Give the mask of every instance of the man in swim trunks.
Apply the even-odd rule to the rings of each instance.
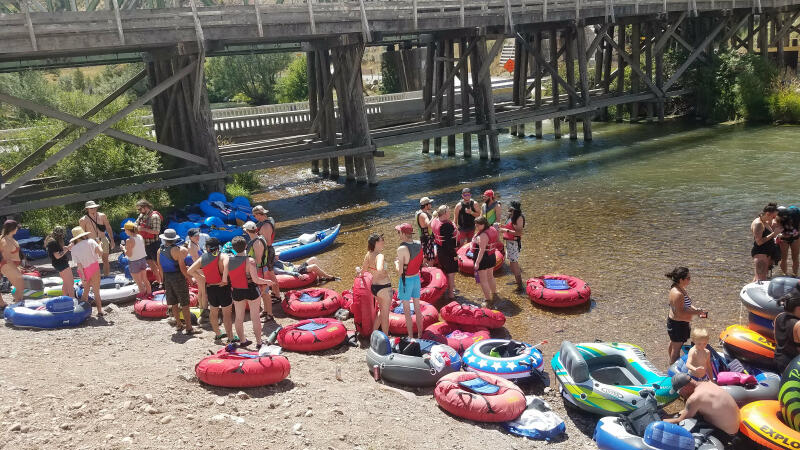
[[[457,238],[457,245],[460,246],[466,242],[471,240],[473,236],[475,228],[474,222],[477,217],[481,216],[481,210],[476,202],[471,198],[471,193],[469,187],[462,189],[462,199],[455,207],[453,211],[453,221],[458,231]]]
[[[157,283],[162,283],[162,274],[157,259],[157,254],[161,244],[159,237],[163,219],[160,213],[153,210],[153,205],[147,200],[142,199],[137,202],[136,206],[139,213],[137,220],[137,224],[139,229],[139,233],[143,238],[145,243],[146,259],[148,265],[151,269]]]
[[[702,415],[703,419],[727,435],[722,437],[729,442],[737,432],[740,424],[739,408],[731,395],[712,382],[706,381],[699,382],[691,379],[688,374],[678,373],[672,377],[672,386],[685,400],[685,406],[676,418],[666,418],[664,421],[676,424],[687,418],[692,418],[698,415]]]
[[[176,322],[175,326],[179,332],[183,327],[186,335],[201,334],[201,330],[193,328],[190,319],[190,299],[188,285],[193,281],[186,267],[185,262],[188,252],[187,248],[176,245],[180,238],[174,229],[167,229],[158,237],[165,243],[158,249],[158,262],[164,276],[163,280],[166,302],[170,307]],[[185,328],[181,318],[185,319]]]
[[[108,276],[110,272],[110,268],[109,257],[110,251],[116,247],[111,226],[106,215],[97,211],[100,205],[91,200],[85,203],[85,208],[86,214],[79,219],[79,224],[85,231],[89,232],[89,237],[100,244],[102,251],[103,275]]]
[[[413,301],[414,310],[416,317],[418,338],[422,338],[423,324],[420,302],[421,279],[419,274],[423,263],[423,255],[421,243],[412,239],[413,227],[409,223],[404,223],[395,227],[402,243],[397,250],[397,258],[395,262],[396,269],[400,274],[398,285],[397,299],[402,302],[409,338],[413,338],[413,324],[411,314],[410,301]]]

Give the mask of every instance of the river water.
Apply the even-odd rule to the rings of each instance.
[[[518,139],[502,133],[500,162],[420,154],[420,143],[384,148],[386,156],[377,160],[379,186],[347,185],[313,177],[306,165],[270,170],[263,178],[265,189],[255,199],[265,202],[278,222],[279,239],[340,223],[344,229],[334,248],[318,256],[323,266],[344,279],[328,286],[341,291],[351,286],[355,268],[363,260],[367,236],[374,231],[386,234],[386,258],[391,261],[399,241],[392,226],[404,221],[412,222],[420,196],[433,197],[435,206],[445,203],[454,207],[464,186],[476,193],[490,188],[500,195],[500,201],[521,200],[527,223],[521,259],[524,278],[558,271],[585,279],[592,288],[592,306],[559,311],[532,305],[527,296],[513,293],[513,276],[507,268],[497,273],[499,293],[504,300],[498,307],[509,316],[506,328],[514,338],[533,343],[548,341],[542,348],[548,362],[563,339],[575,342],[621,341],[639,344],[659,367],[666,368],[666,329],[668,280],[662,275],[677,265],[689,266],[693,274],[689,292],[697,306],[710,310],[709,319],[695,321],[706,325],[712,335],[718,335],[727,325],[746,320],[738,299],[738,290],[752,278],[749,223],[769,200],[785,205],[799,203],[800,129],[792,127],[729,125],[697,127],[681,122],[659,124],[594,124],[593,142],[532,138]],[[455,285],[463,299],[481,301],[481,291],[472,278],[458,274]]]

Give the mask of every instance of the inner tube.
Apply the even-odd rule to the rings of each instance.
[[[504,314],[499,311],[481,307],[470,303],[460,303],[453,301],[443,307],[440,312],[442,319],[452,324],[470,326],[483,327],[493,329],[502,327],[505,323],[506,319]]]
[[[633,435],[620,417],[610,416],[601,418],[597,424],[593,437],[599,450],[659,450],[663,449],[678,450],[724,450],[724,445],[715,436],[708,436],[703,428],[711,429],[710,425],[690,419],[680,425],[659,421],[650,423],[644,431],[644,436]]]
[[[741,408],[740,413],[741,420],[739,430],[742,434],[758,445],[758,448],[777,450],[791,450],[800,448],[800,433],[786,425],[782,419],[780,402],[776,400],[763,400],[750,403]]]
[[[370,346],[367,350],[366,359],[367,365],[373,375],[387,381],[407,386],[421,387],[432,386],[443,376],[461,370],[461,358],[454,349],[436,342],[422,339],[415,339],[399,338],[391,339],[379,330],[374,330],[370,336]],[[398,345],[393,346],[392,341],[396,341]]]
[[[587,283],[576,277],[559,274],[549,274],[539,277],[534,277],[529,279],[526,284],[526,291],[532,302],[545,306],[554,307],[571,307],[585,303],[590,300],[591,292],[590,288]]]
[[[309,288],[301,290],[287,292],[281,305],[284,312],[294,317],[303,319],[330,316],[334,315],[343,303],[340,294],[334,290],[322,288]]]
[[[782,375],[780,381],[781,384],[778,396],[781,408],[781,412],[784,422],[791,428],[796,431],[800,431],[800,357],[795,357],[787,366]]]
[[[138,287],[134,281],[129,279],[123,274],[114,274],[101,277],[100,286],[100,296],[103,304],[116,303],[125,303],[135,300],[138,293]],[[81,298],[83,291],[83,286],[80,282],[76,288],[76,295]]]
[[[391,304],[391,310],[389,314],[389,333],[397,335],[407,335],[407,331],[406,320],[403,307],[403,302],[393,300]],[[439,316],[436,308],[432,305],[424,301],[420,301],[420,307],[423,321],[423,330],[438,321]],[[413,333],[417,333],[416,311],[414,311],[414,302],[409,302],[411,310],[412,327]]]
[[[748,312],[748,328],[756,332],[769,339],[774,340],[774,321],[758,315]]]
[[[167,305],[165,291],[161,290],[152,293],[151,297],[139,299],[134,303],[134,313],[141,318],[155,318],[160,319],[169,317],[171,307]],[[190,307],[195,307],[199,304],[196,292],[190,290],[189,297],[189,303]]]
[[[474,275],[474,262],[470,255],[470,243],[466,243],[457,250],[457,255],[459,271],[464,274],[469,275]],[[503,252],[498,249],[494,249],[496,263],[493,271],[497,271],[502,268],[505,256]]]
[[[784,295],[791,292],[797,292],[799,279],[791,277],[776,277],[769,281],[759,281],[750,283],[744,286],[740,292],[740,298],[743,305],[752,313],[765,318],[771,320],[778,314],[783,311],[782,307],[778,305],[778,299]]]
[[[447,322],[441,321],[427,327],[422,334],[422,338],[445,344],[454,349],[460,354],[477,342],[482,340],[489,339],[490,335],[488,328],[483,327],[451,324]]]
[[[19,327],[50,329],[78,326],[90,316],[92,308],[90,304],[67,296],[58,297],[39,300],[24,300],[14,304],[8,305],[4,311],[4,319],[10,324]]]
[[[775,342],[747,328],[737,325],[731,325],[724,330],[720,336],[724,352],[731,359],[738,359],[741,361],[750,363],[760,368],[771,369],[775,368],[774,356],[775,348]]]
[[[196,375],[201,382],[209,385],[232,388],[244,388],[264,386],[277,383],[286,378],[290,372],[290,362],[284,355],[274,355],[260,356],[254,352],[229,352],[223,348],[213,355],[207,356],[194,366]]]
[[[457,372],[445,376],[437,382],[434,392],[434,397],[441,408],[453,415],[478,422],[508,422],[516,419],[526,410],[526,401],[525,396],[521,389],[512,382],[496,376],[466,372]]]
[[[727,385],[719,387],[731,395],[740,407],[746,404],[761,400],[773,400],[778,398],[778,393],[781,386],[781,378],[778,374],[771,372],[760,372],[755,375],[757,383],[755,386]]]
[[[284,349],[297,352],[310,352],[321,351],[336,347],[342,343],[347,336],[347,331],[343,323],[338,320],[330,318],[318,318],[304,320],[284,327],[278,332],[277,339],[278,344]]]
[[[421,284],[420,295],[420,300],[433,304],[440,300],[447,290],[448,284],[447,278],[443,271],[437,267],[424,267],[420,269],[420,280]],[[392,290],[393,299],[397,301],[397,290]]]
[[[543,358],[541,352],[529,344],[505,339],[490,339],[480,341],[468,348],[464,353],[463,358],[468,371],[499,376],[508,379],[520,379],[532,377],[534,369],[541,372],[543,365]],[[504,349],[512,346],[525,346],[520,352],[513,355],[502,354]]]
[[[341,292],[342,303],[341,307],[346,309],[352,313],[353,297],[353,289],[348,289]]]
[[[317,281],[317,275],[313,272],[307,272],[309,273],[302,274],[297,277],[286,274],[282,274],[276,275],[278,282],[279,288],[283,290],[300,289],[305,288],[313,284]]]

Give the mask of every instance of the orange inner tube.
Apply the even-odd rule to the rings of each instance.
[[[749,403],[740,410],[741,419],[740,426],[740,432],[757,444],[764,448],[778,450],[793,450],[800,449],[800,432],[793,430],[781,420],[780,403],[776,400],[766,400]]]

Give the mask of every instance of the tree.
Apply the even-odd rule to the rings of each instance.
[[[308,85],[307,58],[303,53],[295,56],[289,65],[284,75],[278,82],[278,98],[281,103],[286,103],[304,101],[308,99]]]
[[[72,74],[71,85],[73,89],[81,92],[85,91],[87,86],[86,79],[83,73],[80,69],[75,69]]]
[[[242,94],[251,99],[252,104],[257,105],[275,103],[276,97],[276,85],[277,75],[286,68],[290,60],[290,54],[253,54],[247,55],[224,56],[208,58],[206,64],[207,85],[209,92],[209,97],[212,102],[228,101],[237,94]]]
[[[381,86],[380,90],[382,94],[396,93],[401,92],[401,86],[399,77],[397,73],[397,68],[394,62],[385,57],[385,54],[381,61]]]

